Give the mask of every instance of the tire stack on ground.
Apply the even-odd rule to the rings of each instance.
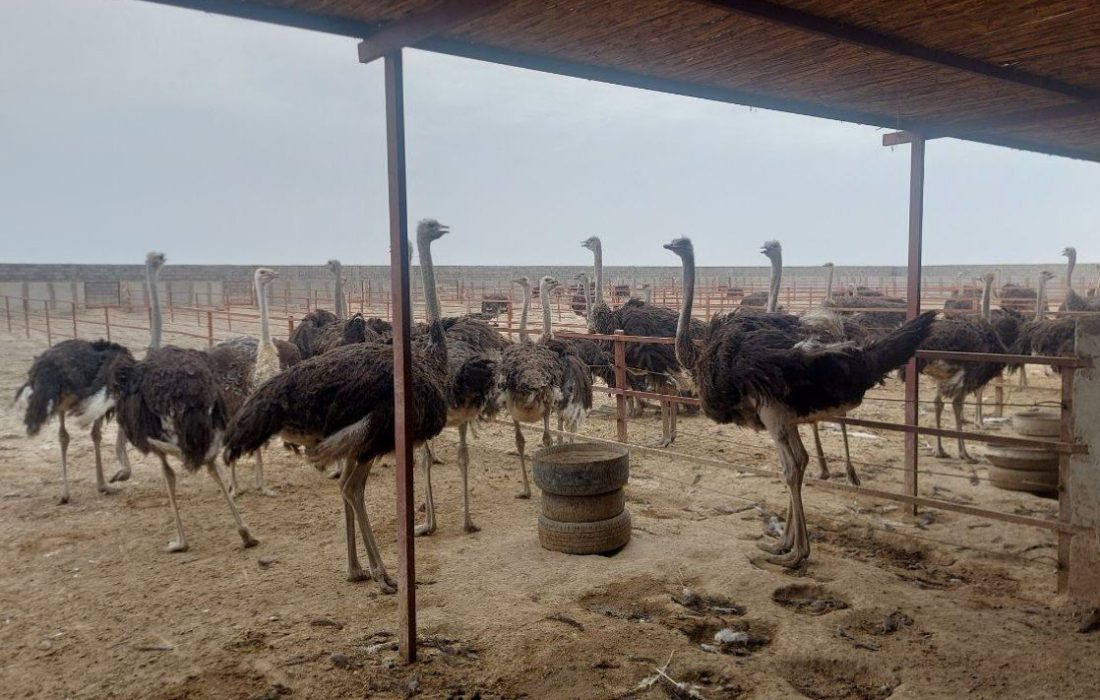
[[[1022,447],[990,445],[986,447],[986,455],[992,465],[990,469],[990,481],[994,486],[1008,490],[1028,492],[1047,496],[1057,494],[1059,475],[1058,471],[1059,455],[1055,450],[1038,447]],[[1050,439],[1058,439],[1060,432],[1060,418],[1057,411],[1027,410],[1013,415],[1013,427],[1020,436]]]
[[[631,520],[629,511],[625,509],[625,495],[623,491],[629,476],[629,456],[625,450],[616,446],[595,444],[567,444],[544,448],[533,456],[533,480],[542,492],[539,522],[539,540],[544,549],[572,554],[601,554],[615,551],[628,544],[631,534]]]

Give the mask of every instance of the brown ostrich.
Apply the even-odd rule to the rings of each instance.
[[[805,343],[797,328],[785,329],[756,313],[738,313],[714,318],[699,348],[689,333],[694,290],[695,265],[692,241],[681,237],[664,246],[682,258],[684,273],[684,296],[676,339],[676,351],[682,365],[693,373],[704,413],[715,422],[767,430],[776,444],[783,476],[791,495],[783,541],[776,546],[762,546],[774,555],[770,561],[786,567],[797,567],[811,553],[801,494],[803,477],[808,458],[798,432],[798,423],[812,422],[843,413],[859,405],[866,391],[911,357],[933,323],[934,313],[925,313],[881,339],[860,347],[847,342],[839,345]]]
[[[146,273],[154,307],[150,349],[143,361],[137,361],[129,354],[118,354],[105,373],[106,394],[115,407],[117,420],[127,439],[143,454],[154,453],[160,459],[178,535],[167,547],[170,552],[185,552],[188,548],[176,502],[175,473],[167,460],[169,455],[177,457],[189,473],[204,467],[223,493],[244,546],[248,548],[258,544],[239,514],[216,459],[228,415],[222,389],[212,367],[211,357],[204,352],[170,346],[161,348],[161,318],[156,290],[159,271],[164,262],[163,254],[151,253],[147,256]],[[90,400],[79,408],[84,420],[95,421],[104,415],[107,402]]]
[[[373,578],[385,593],[395,593],[396,587],[387,574],[369,522],[365,504],[365,486],[369,472],[378,459],[394,450],[394,429],[393,348],[385,345],[358,343],[340,347],[297,364],[258,387],[232,419],[225,433],[225,459],[231,463],[260,449],[274,434],[306,447],[305,455],[319,467],[340,460],[345,463],[339,481],[344,508],[349,582]],[[441,323],[430,324],[429,343],[414,347],[411,380],[413,414],[410,429],[415,450],[441,432],[447,421],[446,387],[447,347]],[[356,524],[365,544],[369,565],[369,574],[362,569],[356,551]]]
[[[71,501],[67,476],[67,453],[70,437],[65,424],[66,416],[73,414],[82,402],[91,401],[103,404],[96,411],[98,416],[92,421],[90,431],[94,449],[97,490],[106,495],[118,493],[118,489],[109,486],[104,477],[101,451],[102,425],[113,407],[102,383],[102,372],[119,356],[130,356],[129,350],[120,345],[103,340],[89,341],[74,339],[58,343],[35,358],[28,372],[27,380],[16,393],[16,403],[25,404],[24,422],[28,436],[35,436],[52,417],[58,418],[61,459],[62,489],[57,501],[61,505]],[[115,450],[121,469],[111,478],[111,482],[127,480],[131,472],[123,430],[119,430]]]
[[[1045,319],[1041,309],[1045,307],[1046,299],[1045,293],[1046,283],[1055,276],[1047,271],[1040,272],[1038,298],[1040,303],[1032,320],[1024,323],[1013,349],[1014,354],[1060,357],[1076,355],[1075,337],[1076,329],[1076,320],[1070,316],[1052,319]]]
[[[469,455],[467,436],[470,426],[483,418],[491,417],[496,411],[498,381],[497,372],[501,352],[493,350],[487,352],[473,346],[460,333],[454,336],[448,331],[445,336],[447,356],[447,366],[443,381],[446,393],[447,409],[447,426],[458,428],[458,461],[463,487],[464,530],[469,533],[480,531],[470,516],[468,478]],[[417,246],[419,251],[428,320],[428,324],[441,323],[441,306],[435,281],[434,265],[431,252],[431,244],[449,232],[449,228],[432,219],[425,219],[417,226]],[[435,512],[430,470],[435,459],[429,454],[422,457],[421,463],[425,476],[426,522],[416,528],[416,535],[430,535],[436,530]],[[426,353],[430,338],[423,334],[415,337],[414,342]],[[429,443],[425,442],[425,451]]]
[[[338,259],[328,261],[327,266],[334,275],[334,305],[335,313],[322,309],[315,309],[304,316],[291,334],[290,342],[298,346],[302,360],[319,353],[316,344],[324,329],[336,323],[347,319],[346,301],[343,292],[343,281],[342,264]],[[334,332],[330,331],[326,334],[325,347],[329,349],[338,345],[330,336]],[[336,333],[338,338],[343,333]]]
[[[529,498],[531,494],[527,475],[524,438],[521,423],[541,420],[543,424],[543,445],[551,445],[549,422],[551,413],[558,412],[559,424],[572,432],[579,428],[592,404],[591,384],[589,374],[580,359],[563,343],[553,338],[549,298],[550,290],[558,285],[557,281],[547,276],[540,281],[540,296],[543,303],[543,334],[538,342],[523,342],[507,347],[503,352],[500,367],[500,392],[501,402],[512,418],[517,451],[520,459],[523,488],[516,498]],[[524,294],[524,310],[521,314],[521,331],[525,331],[525,326],[531,302],[531,290],[524,277],[519,282]]]

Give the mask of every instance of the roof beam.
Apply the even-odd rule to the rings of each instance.
[[[1094,115],[1100,113],[1100,100],[1091,100],[1044,108],[1021,111],[972,120],[953,122],[933,122],[915,125],[905,131],[883,134],[883,146],[892,146],[911,143],[913,132],[918,132],[925,140],[946,137],[969,138],[975,135],[1001,129],[1039,125],[1045,122]]]
[[[386,24],[371,36],[363,40],[358,47],[360,63],[369,63],[401,48],[413,46],[432,36],[446,33],[505,6],[509,0],[448,0],[423,12],[410,15]]]
[[[1053,78],[1034,74],[1009,66],[1001,66],[966,56],[928,47],[900,37],[863,28],[856,25],[823,17],[763,0],[694,0],[701,3],[753,18],[814,34],[848,44],[925,62],[936,66],[949,68],[1078,99],[1100,99],[1100,91],[1067,83]]]
[[[378,23],[365,22],[336,16],[305,12],[298,9],[270,5],[259,2],[236,0],[143,0],[146,2],[278,25],[348,37],[364,39],[373,35],[382,26]]]

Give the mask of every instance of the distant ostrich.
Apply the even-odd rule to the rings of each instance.
[[[119,356],[130,356],[130,352],[123,346],[103,340],[89,341],[74,339],[58,343],[35,358],[28,372],[27,380],[16,393],[16,401],[26,406],[24,420],[27,436],[36,436],[49,418],[57,416],[59,424],[59,441],[61,449],[62,490],[57,502],[64,505],[70,501],[67,473],[67,451],[70,437],[65,425],[66,414],[73,414],[81,402],[94,398],[102,402],[109,402],[101,385],[101,373]],[[118,489],[108,485],[104,477],[101,452],[102,424],[113,406],[107,406],[91,424],[91,435],[94,448],[97,490],[106,495],[118,493]],[[121,468],[111,479],[112,482],[126,480],[130,475],[130,466],[126,450],[125,434],[119,429],[115,452]]]
[[[774,555],[770,560],[785,567],[796,567],[811,553],[801,495],[803,477],[808,458],[797,429],[799,423],[815,421],[846,412],[861,403],[864,393],[911,357],[930,327],[935,313],[925,313],[885,337],[861,347],[847,343],[836,345],[806,343],[797,331],[784,330],[753,313],[729,314],[712,320],[701,348],[695,346],[690,333],[695,273],[694,251],[690,239],[679,238],[664,246],[683,259],[684,296],[676,339],[676,351],[681,363],[693,372],[704,413],[716,422],[768,430],[778,449],[782,475],[790,492],[790,505],[783,541],[778,546],[761,546]]]
[[[1055,276],[1047,271],[1040,272],[1038,295],[1039,304],[1032,320],[1024,323],[1013,350],[1015,354],[1050,356],[1055,357],[1076,355],[1075,335],[1076,331],[1076,320],[1072,317],[1064,317],[1053,319],[1045,319],[1042,310],[1046,304],[1046,283]],[[1053,369],[1057,372],[1058,368]]]
[[[976,289],[966,287],[964,284],[964,273],[960,272],[957,275],[957,287],[952,293],[951,297],[945,300],[943,307],[945,310],[962,311],[975,311],[980,301],[981,291]]]
[[[834,300],[834,291],[833,286],[835,267],[833,262],[827,262],[823,264],[827,271],[827,276],[825,296],[823,303],[823,306],[827,307],[831,306]]]
[[[526,470],[525,443],[520,423],[541,420],[543,424],[543,443],[546,447],[552,443],[549,422],[551,413],[557,411],[563,420],[569,419],[571,431],[578,428],[586,413],[584,387],[587,383],[587,408],[591,407],[591,384],[579,358],[564,350],[562,344],[553,342],[549,297],[549,291],[558,284],[552,277],[543,277],[540,284],[540,296],[544,303],[544,330],[540,342],[522,342],[508,347],[503,351],[500,369],[500,393],[502,403],[512,417],[517,451],[520,458],[523,487],[517,498],[529,498],[531,494]],[[530,307],[530,286],[524,288],[524,307]],[[525,323],[527,313],[521,315],[521,324]]]
[[[106,394],[115,407],[117,419],[128,440],[143,454],[153,453],[160,459],[177,531],[177,539],[169,543],[168,552],[182,552],[188,549],[176,501],[175,474],[167,460],[168,454],[178,457],[187,471],[195,472],[203,465],[224,495],[245,548],[259,544],[244,523],[229,492],[216,459],[228,415],[225,401],[209,356],[203,352],[170,346],[161,348],[161,319],[156,282],[165,256],[150,252],[146,264],[146,273],[154,310],[149,351],[143,360],[137,361],[129,354],[118,354],[106,372]],[[93,422],[105,415],[107,402],[95,399],[84,402],[79,411],[83,421]]]
[[[496,411],[497,371],[500,360],[500,351],[485,352],[475,347],[461,337],[452,337],[448,331],[446,338],[447,367],[443,378],[447,404],[447,426],[458,429],[458,461],[463,487],[464,528],[467,533],[480,531],[470,517],[468,478],[469,453],[467,442],[467,433],[470,426],[483,417],[489,417]],[[428,324],[441,323],[441,306],[436,285],[431,244],[449,232],[449,228],[433,219],[424,219],[417,226],[417,246],[419,251],[427,314]],[[431,481],[431,467],[434,460],[429,454],[421,458],[425,481],[426,507],[426,522],[415,529],[418,535],[431,535],[436,529],[434,502]],[[427,336],[418,336],[414,342],[421,346],[425,346],[432,341]],[[429,443],[425,442],[425,451]]]
[[[929,360],[917,358],[917,371],[933,378],[938,385],[934,400],[936,427],[940,429],[945,398],[951,400],[957,430],[962,430],[962,408],[966,397],[980,390],[1003,372],[1005,364],[997,362],[965,362],[939,359]],[[984,279],[980,317],[952,317],[939,320],[919,347],[923,350],[1003,354],[1008,351],[991,320],[990,304],[993,275],[988,273]],[[959,458],[971,463],[979,461],[968,453],[964,440],[960,437],[958,441]],[[948,456],[942,445],[942,437],[937,435],[935,456],[943,458]]]
[[[1067,246],[1063,251],[1063,255],[1067,257],[1066,284],[1065,300],[1059,307],[1059,311],[1074,311],[1078,312],[1093,311],[1100,311],[1100,299],[1093,296],[1082,297],[1074,291],[1072,284],[1072,277],[1076,265],[1077,251],[1073,246]]]
[[[323,309],[316,309],[306,314],[295,328],[290,337],[290,342],[299,348],[302,360],[319,353],[315,347],[317,341],[323,329],[347,318],[346,304],[343,293],[342,265],[339,260],[334,259],[327,262],[327,266],[334,275],[335,279],[334,288],[334,302],[335,314]],[[328,349],[336,346],[330,338],[325,341]]]
[[[593,253],[596,282],[595,301],[588,319],[589,332],[610,335],[619,330],[630,336],[655,337],[675,337],[677,318],[674,311],[631,299],[612,312],[603,301],[601,289],[603,277],[602,243],[598,237],[592,236],[580,244]],[[690,390],[690,381],[683,373],[671,345],[630,343],[625,350],[627,367],[644,376],[648,390],[653,393],[680,396],[684,389]],[[661,401],[662,437],[655,443],[655,447],[669,447],[676,440],[678,411],[676,405],[670,401]],[[693,318],[690,330],[696,337],[702,336],[704,324]]]
[[[653,291],[651,285],[648,283],[643,283],[640,287],[641,297],[640,297],[643,303],[648,305],[652,305],[652,293]]]
[[[396,593],[396,587],[386,572],[366,513],[364,491],[370,469],[378,459],[394,450],[394,413],[393,348],[385,345],[358,343],[341,347],[297,364],[257,388],[229,423],[225,437],[225,459],[232,464],[244,454],[256,452],[276,433],[292,443],[306,445],[306,456],[319,467],[342,459],[345,465],[339,478],[344,507],[349,582],[373,578],[385,593]],[[429,332],[430,343],[414,346],[411,370],[412,423],[409,427],[415,450],[442,432],[447,420],[446,386],[447,348],[442,323],[432,323]],[[357,522],[369,560],[369,575],[363,571],[357,556],[355,530]]]

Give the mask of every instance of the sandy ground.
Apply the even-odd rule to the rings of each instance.
[[[775,511],[787,500],[780,480],[739,473],[736,466],[774,466],[775,460],[765,436],[686,417],[675,451],[729,461],[730,467],[701,466],[679,455],[635,451],[627,500],[635,522],[633,542],[615,556],[576,557],[541,550],[536,535],[537,502],[514,499],[519,484],[510,426],[486,424],[472,443],[472,500],[479,533],[464,534],[452,430],[440,437],[437,451],[448,463],[434,470],[440,530],[417,543],[422,662],[401,666],[392,647],[397,605],[373,583],[346,583],[342,510],[335,484],[280,448],[267,451],[268,479],[278,497],[247,491],[237,501],[262,545],[243,551],[217,487],[202,473],[180,477],[180,506],[192,550],[178,555],[163,551],[173,531],[160,471],[131,450],[136,473],[117,496],[95,492],[91,443],[86,434],[75,434],[70,451],[71,504],[54,505],[59,488],[58,444],[53,425],[33,440],[24,436],[20,417],[6,400],[0,410],[0,547],[4,562],[0,579],[0,694],[6,697],[297,698],[409,697],[657,698],[670,696],[667,686],[638,687],[659,666],[706,698],[1095,698],[1100,681],[1100,634],[1078,635],[1071,609],[1054,592],[1054,537],[1043,531],[935,510],[913,519],[902,506],[808,486],[806,497],[814,549],[809,565],[794,573],[766,564],[755,544],[766,536],[756,505]],[[984,481],[986,468],[927,457],[922,461],[922,494],[1050,518],[1057,509],[1052,500],[997,490]],[[897,490],[901,482],[901,436],[858,430],[851,441],[866,486]],[[395,570],[393,466],[383,465],[369,479],[368,505],[387,566]],[[11,397],[43,342],[0,335],[0,392]],[[864,417],[900,417],[900,385],[893,380],[860,410]],[[601,398],[583,432],[610,438],[616,429],[609,400]],[[704,648],[723,627],[748,632],[752,643],[721,654]],[[1049,400],[1054,382],[1035,369],[1032,390],[1008,395],[1014,403]],[[659,434],[659,419],[651,412],[630,424],[631,440],[647,444]],[[839,454],[839,432],[825,430],[826,451]],[[686,587],[702,600],[692,606],[681,595]],[[127,340],[139,348],[146,338],[136,331]],[[251,484],[251,465],[243,464],[242,482]]]

